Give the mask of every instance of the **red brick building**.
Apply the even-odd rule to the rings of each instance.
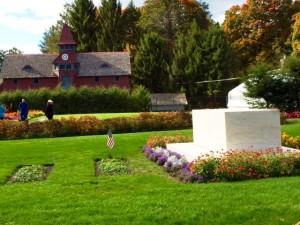
[[[63,27],[59,44],[60,54],[11,54],[5,55],[0,76],[3,81],[0,85],[0,90],[14,90],[18,89],[25,90],[30,88],[33,89],[44,87],[54,88],[59,84],[66,88],[73,86],[78,87],[86,85],[91,87],[99,85],[104,87],[117,86],[123,88],[129,88],[129,81],[131,74],[130,55],[126,52],[100,52],[76,53],[76,43],[72,36],[69,26],[65,24]]]

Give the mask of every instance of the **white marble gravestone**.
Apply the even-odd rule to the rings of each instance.
[[[195,159],[199,156],[205,154],[211,154],[216,155],[219,151],[240,150],[245,150],[252,151],[265,150],[269,148],[281,148],[280,112],[276,109],[206,109],[202,110],[192,110],[193,130],[194,143],[189,143],[167,144],[167,149],[174,151],[186,156],[189,161]]]

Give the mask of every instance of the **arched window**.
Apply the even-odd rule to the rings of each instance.
[[[23,70],[32,70],[33,68],[29,65],[25,65],[23,68]]]

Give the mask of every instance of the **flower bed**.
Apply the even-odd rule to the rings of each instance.
[[[209,157],[203,158],[200,157],[196,160],[192,162],[189,168],[193,173],[198,175],[203,176],[205,182],[224,181],[237,181],[249,179],[256,179],[272,177],[291,176],[300,175],[300,152],[291,152],[293,151],[284,152],[280,149],[269,149],[265,151],[255,152],[241,150],[243,151],[232,151],[221,153],[221,157]]]
[[[291,137],[285,133],[282,133],[281,136],[281,141],[282,145],[288,147],[293,148],[300,149],[300,136],[295,137]]]
[[[284,116],[288,118],[300,118],[300,111],[296,111],[294,112],[289,112],[291,113],[287,112],[283,112]]]
[[[221,153],[221,156],[217,157],[212,157],[202,156],[190,163],[187,162],[184,157],[175,152],[165,149],[165,147],[159,147],[159,145],[165,146],[167,141],[167,143],[171,143],[186,142],[183,140],[189,140],[190,136],[173,135],[169,137],[165,136],[160,138],[156,136],[148,138],[148,143],[152,146],[146,145],[142,148],[142,151],[146,156],[149,159],[164,167],[164,169],[174,177],[178,178],[182,182],[196,183],[222,181],[237,181],[249,179],[256,179],[272,177],[300,175],[300,152],[292,151],[283,152],[281,149],[267,149],[266,151],[252,152],[243,150],[241,151],[230,151]],[[297,143],[294,139],[292,140],[285,134],[281,137],[290,145]]]
[[[21,183],[39,181],[46,180],[48,176],[52,169],[53,165],[54,164],[50,164],[48,165],[32,165],[22,166],[18,167],[15,173],[11,176],[7,182],[8,183]]]
[[[18,112],[7,112],[9,113],[5,113],[5,119],[10,120],[20,120],[20,116]],[[41,116],[45,115],[44,114],[44,112],[37,110],[29,110],[28,115],[28,119],[31,118],[35,118]]]
[[[203,176],[192,173],[189,169],[189,164],[186,159],[179,154],[163,148],[162,147],[158,147],[152,148],[146,145],[142,149],[142,151],[148,159],[155,162],[159,165],[164,167],[165,171],[169,173],[172,176],[179,179],[179,181],[186,183],[199,183],[203,182]]]
[[[95,162],[95,174],[96,176],[105,175],[125,175],[132,174],[133,172],[132,168],[128,165],[128,161],[124,159],[110,158],[106,158],[108,159],[96,159]]]

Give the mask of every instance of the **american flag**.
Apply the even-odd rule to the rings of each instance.
[[[110,130],[109,129],[108,136],[107,145],[109,148],[113,148],[114,146],[114,140],[112,135],[112,131]]]

